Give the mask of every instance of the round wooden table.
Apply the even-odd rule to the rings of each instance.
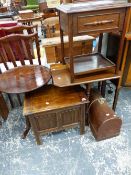
[[[51,78],[51,74],[50,70],[46,67],[39,65],[27,65],[19,67],[18,67],[11,69],[10,69],[5,72],[1,74],[0,75],[0,90],[1,92],[10,93],[16,93],[14,94],[29,92],[33,90],[37,89],[48,83],[48,82]]]
[[[16,94],[29,92],[39,88],[48,83],[51,78],[51,73],[49,68],[39,65],[26,65],[24,66],[18,67],[11,69],[10,69],[5,72],[1,74],[0,75],[0,90],[1,92],[10,93],[14,93]],[[23,140],[24,139],[29,131],[30,129],[30,123],[27,117],[26,118],[26,124],[25,129],[22,135]]]

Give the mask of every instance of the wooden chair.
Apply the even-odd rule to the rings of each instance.
[[[57,17],[51,17],[46,19],[43,21],[43,28],[45,32],[46,33],[44,33],[46,38],[48,38],[60,36],[59,20],[59,18]]]
[[[35,33],[27,35],[19,34],[13,34],[0,38],[0,48],[1,50],[0,55],[2,62],[7,70],[11,69],[10,68],[8,64],[9,63],[11,62],[13,66],[13,67],[17,67],[17,60],[19,60],[19,63],[22,65],[26,65],[26,60],[29,60],[29,63],[32,64],[33,64],[34,54],[34,49],[31,49],[34,48],[33,42],[35,43],[37,52],[38,60],[38,62],[41,66],[40,53],[40,48],[39,46],[38,35],[36,31]],[[32,46],[33,44],[33,47]],[[17,57],[18,56],[20,57]]]
[[[30,34],[35,32],[36,30],[37,32],[37,25],[30,26],[22,25],[17,25],[19,26],[5,27],[1,27],[0,30],[0,37],[1,37],[15,33],[13,34]],[[14,108],[14,104],[10,94],[7,94],[12,108]],[[6,70],[4,66],[2,65],[4,64],[0,64],[1,69],[2,67],[2,72]],[[21,106],[21,101],[19,95],[17,95],[18,101]],[[18,54],[15,52],[17,57],[17,62],[19,59],[19,52]],[[3,62],[0,54],[0,63],[4,63]],[[10,65],[8,61],[10,60],[8,60],[7,59],[8,65]],[[15,50],[15,45],[13,50],[15,51]]]
[[[53,8],[47,8],[43,10],[43,19],[50,18],[50,17],[54,17],[58,16],[58,15],[55,9]]]
[[[42,30],[43,26],[43,21],[42,23],[43,19],[42,15],[34,15],[33,17],[27,18],[19,18],[18,17],[17,22],[22,24],[23,25],[30,25],[28,26],[33,25],[33,23],[37,21],[38,23],[38,20],[41,24],[41,32],[43,35],[43,28]]]
[[[1,33],[0,37],[1,37],[15,33],[14,34],[16,33],[17,34],[30,34],[35,32],[36,31],[37,33],[38,29],[38,26],[36,25],[29,26],[27,25],[16,25],[18,26],[6,27],[0,27],[0,33]]]

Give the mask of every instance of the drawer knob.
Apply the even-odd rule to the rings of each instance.
[[[114,20],[104,20],[102,21],[98,21],[90,23],[85,23],[84,26],[96,26],[100,25],[109,24],[114,22]]]

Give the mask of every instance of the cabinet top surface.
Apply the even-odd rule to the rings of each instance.
[[[33,91],[25,95],[24,105],[24,109],[23,111],[24,115],[34,114],[36,113],[45,112],[53,110],[61,109],[67,107],[88,103],[88,100],[83,88],[79,87],[81,86],[69,87],[61,88],[51,85],[47,85],[36,91]]]
[[[106,0],[104,1],[100,0],[102,1],[96,0],[92,0],[94,1],[90,1],[81,3],[74,3],[62,4],[56,8],[58,9],[58,10],[63,12],[66,13],[74,13],[83,12],[92,11],[108,9],[121,8],[131,6],[131,3],[127,3],[127,0]]]

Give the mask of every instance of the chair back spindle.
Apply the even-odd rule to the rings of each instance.
[[[1,60],[3,63],[7,71],[9,68],[7,63],[10,62],[12,63],[14,67],[18,67],[17,62],[18,60],[21,64],[22,65],[26,65],[26,60],[28,60],[30,64],[33,64],[34,55],[34,48],[36,45],[36,49],[38,60],[39,65],[41,65],[40,47],[39,46],[38,35],[35,31],[35,33],[27,35],[18,34],[14,34],[6,36],[2,38],[0,38],[0,50],[1,50],[0,54]]]

